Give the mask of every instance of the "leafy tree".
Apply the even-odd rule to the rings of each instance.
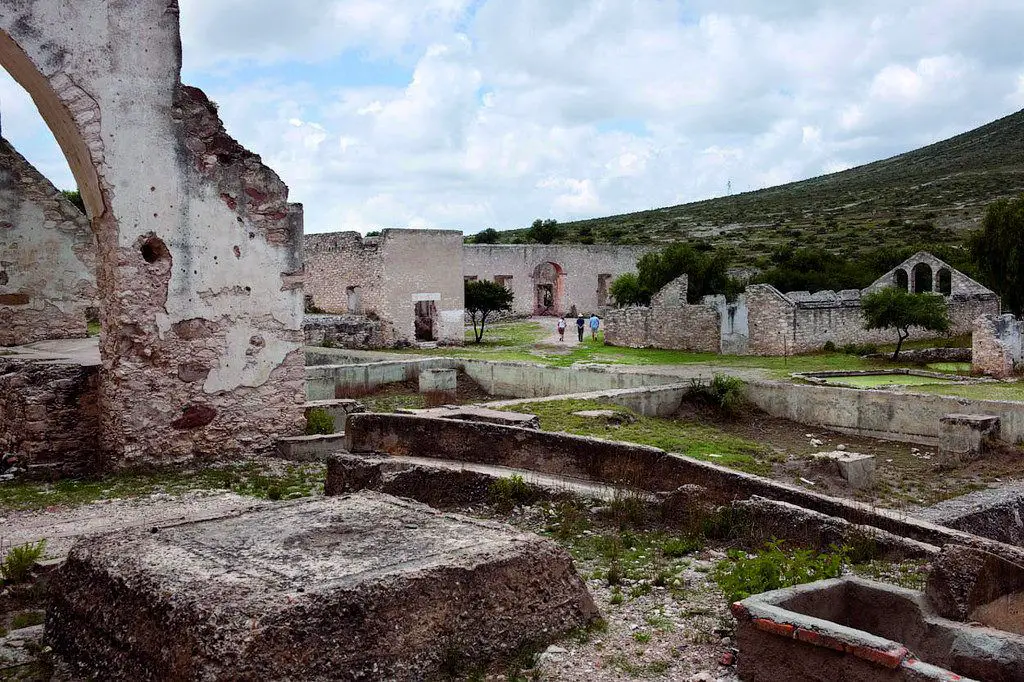
[[[561,226],[553,219],[538,219],[533,222],[526,235],[530,242],[542,244],[549,244],[555,241],[561,234]]]
[[[480,344],[488,315],[492,312],[510,310],[515,295],[502,285],[492,281],[481,280],[465,281],[465,307],[470,313],[474,330],[475,342]]]
[[[1024,313],[1024,194],[1012,200],[1005,199],[997,201],[988,207],[982,223],[982,230],[971,237],[969,246],[983,280],[997,292],[1008,309],[1018,315]]]
[[[643,304],[643,297],[639,283],[638,276],[634,273],[626,273],[616,278],[609,287],[609,292],[618,306],[630,306]]]
[[[366,233],[365,237],[377,237],[381,235],[381,231],[377,230],[371,230]]]
[[[903,343],[909,335],[909,327],[918,327],[938,333],[948,333],[950,326],[950,321],[944,298],[935,294],[914,294],[895,287],[887,287],[862,297],[861,302],[866,329],[895,329],[898,340],[892,359],[897,360]]]
[[[69,201],[79,209],[82,213],[86,213],[85,205],[79,190],[75,189],[76,190],[61,190],[61,194]]]
[[[495,244],[499,242],[500,238],[498,231],[493,228],[488,228],[481,231],[472,237],[471,238],[471,243],[478,244]]]

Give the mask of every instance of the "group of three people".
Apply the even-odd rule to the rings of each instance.
[[[579,342],[584,341],[584,330],[588,323],[581,313],[576,321]],[[592,314],[589,320],[589,326],[591,330],[592,339],[596,339],[596,335],[600,325],[600,320],[596,314]],[[559,337],[559,341],[564,341],[564,335],[567,325],[564,315],[559,317],[557,324],[557,329]]]

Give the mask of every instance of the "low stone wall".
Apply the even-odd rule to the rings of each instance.
[[[467,359],[456,360],[464,372],[492,395],[525,398],[581,393],[614,389],[639,388],[655,385],[678,383],[679,379],[675,377],[633,373],[622,373],[600,366],[589,366],[585,368],[554,367],[522,362],[495,362]]]
[[[95,463],[92,459],[98,452],[99,419],[98,414],[98,366],[83,366],[76,364],[52,364],[0,358],[0,453],[16,453],[32,472],[39,475],[58,474],[90,469]]]
[[[605,319],[605,343],[609,345],[639,348],[647,347],[704,352],[719,352],[721,348],[721,323],[718,311],[712,307],[704,305],[686,305],[678,307],[637,307],[612,310],[607,313]]]
[[[757,381],[747,383],[746,396],[751,402],[770,415],[810,425],[816,425],[840,431],[880,438],[931,445],[937,444],[941,417],[953,413],[998,416],[1001,421],[1001,439],[1012,444],[1024,439],[1024,403],[1004,401],[976,400],[939,395],[900,393],[828,386],[795,384],[786,382]]]
[[[420,372],[426,369],[445,369],[458,368],[458,361],[450,358],[424,358],[426,359],[385,361],[357,364],[306,366],[306,391],[307,399],[312,401],[325,400],[341,397],[357,397],[371,393],[386,384],[418,379]]]
[[[755,495],[792,504],[938,546],[951,542],[975,546],[1016,561],[1024,561],[1024,551],[1019,549],[861,503],[834,498],[651,447],[477,422],[432,419],[408,415],[367,413],[350,415],[346,431],[347,450],[352,453],[384,454],[421,457],[495,465],[627,486],[651,492],[670,492],[690,483],[706,488],[709,503],[724,504]]]
[[[630,409],[644,416],[665,417],[673,415],[678,411],[683,400],[690,388],[690,384],[667,384],[662,386],[607,390],[554,396],[497,401],[487,404],[487,407],[497,409],[509,407],[521,408],[525,412],[530,412],[530,404],[560,400],[590,400],[610,403]]]
[[[304,342],[306,346],[321,346],[325,344],[345,348],[374,350],[394,346],[394,335],[391,325],[379,319],[375,319],[362,315],[305,315],[304,320]]]

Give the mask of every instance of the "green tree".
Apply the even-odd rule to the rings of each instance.
[[[983,280],[999,294],[1004,305],[1016,315],[1024,314],[1024,194],[1012,200],[1006,199],[997,201],[988,207],[982,223],[982,230],[971,237],[969,244],[971,252]]]
[[[79,190],[75,189],[76,190],[61,190],[61,194],[80,210],[82,213],[86,213],[86,209]]]
[[[625,306],[644,305],[644,298],[639,283],[638,276],[634,273],[626,273],[614,279],[609,288],[609,292],[614,299],[617,306],[621,307]]]
[[[502,285],[492,281],[479,280],[465,281],[465,307],[470,313],[473,324],[475,343],[481,343],[487,318],[493,312],[510,310],[515,295]]]
[[[892,359],[897,360],[903,343],[909,335],[911,326],[938,333],[947,333],[950,328],[950,321],[944,298],[935,294],[914,294],[895,287],[887,287],[863,296],[861,300],[866,329],[892,329],[896,331],[898,340]]]
[[[499,242],[500,238],[498,231],[493,228],[486,228],[470,238],[472,243],[477,244],[495,244]]]
[[[561,227],[555,219],[538,219],[533,222],[531,226],[527,231],[526,236],[530,242],[542,244],[550,244],[560,237],[561,233]]]

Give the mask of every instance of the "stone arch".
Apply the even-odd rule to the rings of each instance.
[[[936,273],[936,291],[944,296],[950,296],[952,292],[952,274],[950,269],[946,267],[941,267]]]
[[[61,147],[81,191],[97,242],[97,284],[101,306],[101,366],[99,380],[99,445],[104,465],[148,464],[214,455],[250,454],[271,451],[275,438],[302,432],[304,375],[302,347],[302,206],[287,203],[288,189],[276,174],[226,134],[215,107],[201,91],[180,83],[181,47],[177,1],[35,0],[15,3],[0,13],[0,63],[30,94]]]
[[[933,288],[933,273],[930,265],[923,262],[919,262],[912,268],[912,281],[914,293],[924,293],[931,292]]]
[[[564,268],[558,263],[551,261],[545,261],[540,263],[534,268],[532,276],[534,283],[534,314],[540,316],[557,316],[564,313],[564,291],[565,275]]]
[[[902,268],[897,268],[894,272],[894,285],[895,287],[904,291],[909,291],[909,277],[906,271]]]

